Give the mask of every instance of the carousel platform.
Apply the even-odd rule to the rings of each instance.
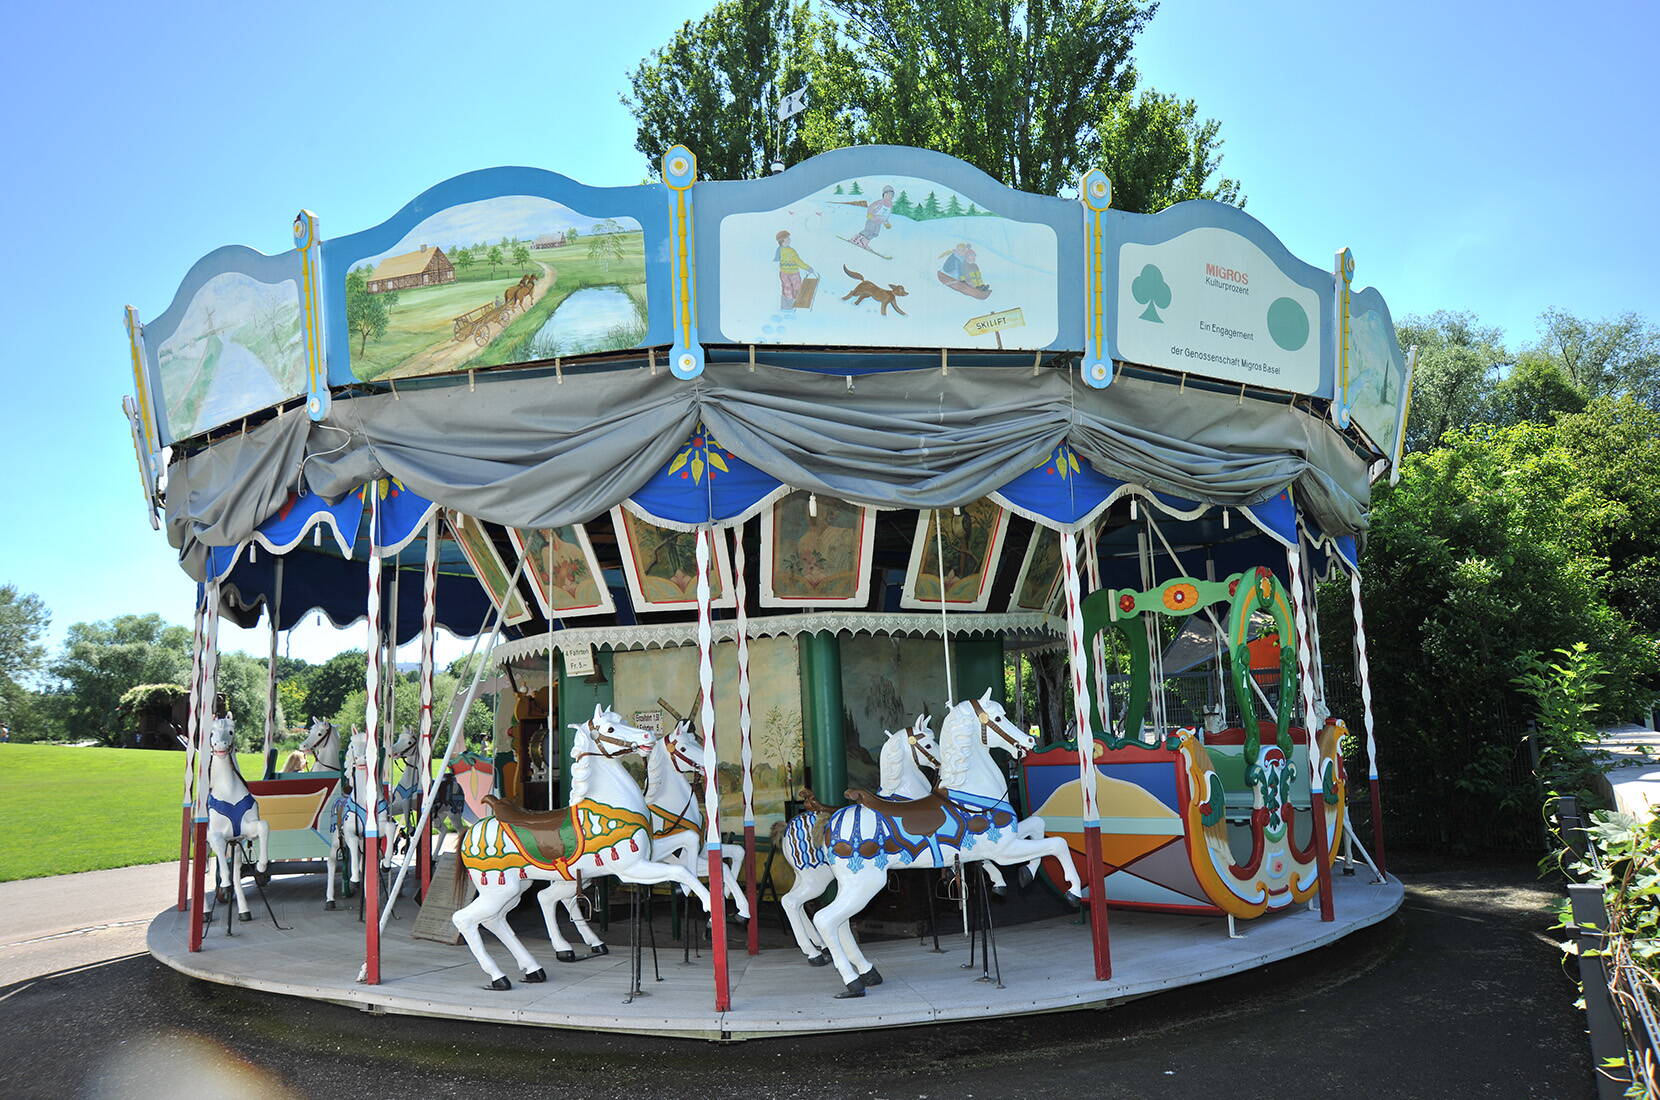
[[[1093,981],[1087,923],[1063,916],[999,929],[996,938],[1004,989],[978,980],[979,966],[967,970],[968,944],[960,929],[941,936],[942,955],[912,939],[870,944],[866,951],[886,980],[862,999],[834,1000],[840,984],[833,968],[811,968],[774,925],[766,929],[761,954],[746,955],[741,930],[732,925],[731,1011],[714,1013],[711,958],[706,946],[688,965],[659,917],[657,940],[662,981],[654,981],[650,951],[643,956],[645,994],[625,1005],[630,976],[629,923],[615,920],[605,933],[612,953],[570,964],[555,963],[534,903],[522,905],[514,926],[549,974],[547,984],[523,984],[503,947],[487,936],[487,943],[515,983],[509,992],[490,991],[468,948],[411,938],[416,904],[402,900],[382,939],[382,983],[372,987],[354,981],[363,957],[363,928],[350,901],[334,912],[323,910],[320,883],[310,876],[276,880],[266,891],[284,931],[274,927],[255,895],[249,899],[257,918],[226,935],[224,906],[198,954],[187,951],[188,915],[169,908],[154,919],[147,934],[150,954],[179,972],[210,982],[361,1008],[365,1011],[497,1022],[520,1025],[729,1040],[918,1025],[1106,1006],[1247,970],[1316,949],[1387,918],[1403,904],[1403,886],[1394,877],[1380,884],[1362,867],[1354,876],[1334,875],[1335,922],[1323,923],[1305,907],[1238,924],[1241,938],[1229,939],[1224,919],[1112,911],[1110,927],[1114,976],[1106,982]]]

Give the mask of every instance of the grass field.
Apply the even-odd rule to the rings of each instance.
[[[184,755],[180,752],[0,743],[0,881],[157,862],[178,856]],[[260,753],[238,755],[244,775],[257,776],[261,772]]]

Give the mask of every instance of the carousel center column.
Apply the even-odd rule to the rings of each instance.
[[[846,784],[846,733],[843,718],[842,684],[839,636],[830,630],[801,635],[799,641],[804,701],[804,724],[808,742],[809,766],[812,774],[811,785],[817,798],[827,806],[841,805]]]

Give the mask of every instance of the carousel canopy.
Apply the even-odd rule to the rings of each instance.
[[[229,604],[246,612],[275,594],[273,553],[289,557],[281,619],[291,622],[310,605],[349,618],[362,606],[365,486],[391,485],[372,544],[419,564],[425,520],[435,506],[518,532],[588,525],[617,509],[664,529],[736,525],[796,490],[873,509],[950,510],[984,500],[1047,529],[1085,529],[1127,494],[1149,501],[1177,541],[1245,559],[1256,539],[1309,542],[1350,562],[1365,527],[1371,480],[1397,462],[1410,372],[1377,291],[1350,292],[1354,261],[1342,251],[1330,272],[1295,259],[1263,225],[1231,206],[1195,201],[1149,217],[1110,210],[1110,186],[1091,172],[1076,202],[1010,191],[966,164],[923,150],[877,147],[828,153],[765,181],[698,182],[690,153],[670,151],[661,185],[600,189],[528,167],[474,172],[432,188],[378,227],[326,242],[309,211],[295,220],[295,249],[276,258],[231,246],[197,263],[168,310],[146,325],[129,309],[136,393],[130,415],[147,490],[191,576],[225,579]],[[483,617],[476,550],[446,539],[440,561],[440,620],[469,634]],[[1108,528],[1101,547],[1104,583],[1131,578],[1127,557]]]

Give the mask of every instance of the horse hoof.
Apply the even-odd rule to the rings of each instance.
[[[1031,869],[1025,865],[1021,865],[1017,873],[1017,880],[1022,889],[1033,881],[1035,877]]]
[[[527,983],[539,983],[546,982],[547,978],[545,970],[539,967],[533,971],[525,973],[523,980]]]
[[[239,914],[239,921],[246,922],[252,921],[253,917],[251,912],[243,912]]]
[[[820,954],[807,958],[809,966],[820,967],[825,966],[831,963],[832,959],[828,951],[824,950]]]
[[[835,999],[842,999],[861,998],[865,996],[865,987],[861,977],[858,977],[847,983],[845,989],[835,995]]]
[[[590,956],[600,956],[609,954],[609,948],[607,944],[602,943],[590,946]]]
[[[993,896],[999,899],[1004,899],[1007,895],[1007,885],[992,886],[991,891]]]
[[[509,979],[504,976],[493,979],[487,988],[496,991],[503,991],[511,989],[511,983]]]
[[[872,987],[881,985],[884,979],[876,968],[872,966],[872,969],[859,976],[865,987]]]
[[[1064,896],[1071,908],[1076,909],[1085,903],[1085,899],[1079,894],[1069,889]]]
[[[575,962],[575,956],[574,950],[556,951],[556,960],[562,962]]]
[[[336,901],[332,899],[325,900],[325,910],[334,910],[338,907]]]

